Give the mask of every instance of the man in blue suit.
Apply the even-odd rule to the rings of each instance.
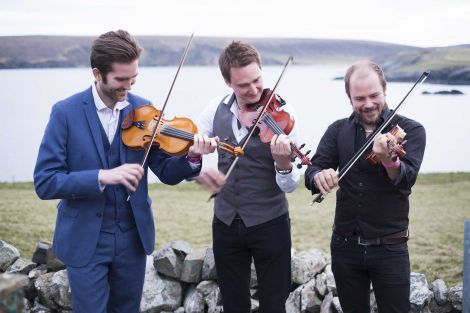
[[[120,123],[130,111],[150,101],[128,92],[136,80],[141,49],[137,42],[128,32],[120,30],[103,34],[93,42],[90,58],[94,81],[91,87],[55,104],[52,110],[39,151],[34,176],[36,192],[41,199],[60,199],[53,243],[54,252],[66,265],[71,288],[74,313],[113,312],[138,312],[142,293],[145,271],[146,255],[153,251],[155,243],[155,229],[147,183],[147,172],[149,167],[164,184],[176,184],[185,179],[198,175],[201,167],[201,155],[213,152],[216,146],[215,140],[206,136],[196,135],[187,156],[173,157],[153,147],[143,168],[140,164],[144,156],[144,150],[131,150],[122,144]],[[130,201],[125,201],[130,193]]]

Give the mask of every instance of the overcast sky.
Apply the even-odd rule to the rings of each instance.
[[[193,32],[198,36],[252,37],[279,37],[357,39],[396,43],[424,47],[470,44],[470,0],[283,0],[164,0],[137,0],[129,1],[107,0],[0,0],[0,36],[17,35],[88,35],[95,36],[110,30],[125,29],[135,35],[181,35],[186,36]]]

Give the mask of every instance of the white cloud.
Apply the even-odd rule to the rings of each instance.
[[[95,36],[112,29],[123,28],[137,35],[187,35],[194,31],[198,36],[261,37],[290,37],[359,39],[399,43],[422,46],[437,46],[470,43],[470,39],[466,30],[470,28],[470,4],[465,0],[417,0],[413,1],[401,0],[363,0],[359,1],[339,0],[320,1],[308,0],[287,1],[283,0],[240,0],[236,1],[216,0],[180,0],[168,1],[136,0],[129,2],[110,0],[41,0],[25,0],[23,1],[11,1],[0,4],[0,35],[52,34],[57,35],[90,35]]]

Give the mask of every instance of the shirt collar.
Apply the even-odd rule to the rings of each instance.
[[[228,105],[232,98],[232,97],[234,98],[232,103],[230,107],[230,110],[236,117],[237,113],[236,111],[237,101],[234,93],[232,93],[224,99],[223,102],[226,105]]]
[[[92,90],[93,98],[97,111],[101,111],[104,110],[109,109],[104,103],[100,97],[97,91],[96,85],[96,81],[93,80],[92,85]],[[118,110],[119,111],[123,109],[129,105],[130,104],[126,99],[125,101],[117,102],[115,105],[114,109]]]

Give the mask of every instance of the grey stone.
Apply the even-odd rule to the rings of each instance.
[[[178,256],[173,249],[169,246],[165,246],[156,253],[153,259],[153,264],[158,273],[174,278],[179,279],[181,275],[183,264],[184,257],[182,255]]]
[[[418,273],[412,272],[410,275],[410,296],[411,312],[421,312],[429,303],[433,295],[433,293],[429,290],[427,282],[425,275]]]
[[[251,268],[250,275],[250,288],[254,288],[258,286],[258,283],[256,270],[255,265],[253,260],[252,259],[250,270]]]
[[[316,276],[315,283],[315,289],[322,300],[328,291],[327,284],[327,276],[325,272],[322,272]]]
[[[184,259],[188,254],[192,252],[192,250],[193,250],[188,242],[181,240],[175,240],[170,243],[170,247],[174,250],[176,254]]]
[[[143,291],[140,306],[140,312],[150,312],[173,311],[177,309],[182,305],[183,299],[183,290],[180,282],[173,279],[160,276],[153,265],[153,260],[152,256],[148,256]]]
[[[35,252],[33,254],[32,260],[33,262],[39,264],[37,265],[43,264],[47,264],[47,253],[51,248],[51,244],[48,242],[44,241],[40,241],[36,246]]]
[[[222,300],[219,288],[215,281],[202,281],[196,288],[202,295],[206,304],[208,308],[208,312],[221,312],[222,304]]]
[[[457,310],[462,311],[462,301],[463,289],[463,285],[461,282],[459,285],[449,288],[448,293],[448,298],[451,303],[453,308]]]
[[[339,300],[339,298],[337,297],[333,297],[332,301],[332,305],[334,309],[335,312],[339,313],[343,313]]]
[[[38,298],[37,297],[34,303],[32,308],[30,309],[29,313],[51,313],[54,311],[45,306],[40,303]]]
[[[303,287],[304,286],[300,286],[291,292],[287,300],[285,305],[286,309],[286,313],[301,313],[301,307],[300,309],[301,301],[301,294]]]
[[[23,274],[28,275],[29,272],[37,266],[37,264],[27,259],[22,258],[20,257],[12,264],[7,268],[6,273],[8,273]]]
[[[17,248],[3,240],[0,240],[0,270],[1,272],[5,272],[11,264],[12,265],[20,256],[20,254]]]
[[[207,248],[200,249],[194,249],[191,253],[187,255],[184,261],[182,270],[180,278],[181,281],[189,283],[198,283],[201,281],[202,273],[202,268]]]
[[[38,294],[39,303],[45,306],[50,309],[55,310],[72,310],[71,297],[71,293],[67,275],[66,270],[62,270],[62,271],[47,273],[37,278],[35,282],[35,286]]]
[[[257,312],[259,308],[259,300],[251,298],[250,300],[251,306],[251,312]]]
[[[333,306],[334,308],[332,301],[333,303],[333,295],[332,293],[328,293],[323,300],[321,305],[320,312],[321,313],[333,313]]]
[[[58,271],[63,270],[67,267],[65,265],[60,259],[55,256],[53,252],[52,247],[50,247],[46,254],[46,262],[48,271]]]
[[[300,305],[301,303],[300,308],[301,312],[315,313],[319,313],[322,301],[318,295],[315,290],[315,286],[316,282],[314,278],[312,280],[303,285],[303,287],[301,290]]]
[[[295,254],[292,258],[292,282],[299,284],[303,284],[309,281],[314,278],[317,273],[321,272],[325,267],[327,263],[327,257],[325,253],[318,249],[312,249]]]
[[[432,298],[428,306],[429,307],[429,311],[433,313],[447,313],[451,312],[452,308],[452,306],[451,302],[447,302],[440,304],[438,304],[435,298]]]
[[[442,305],[446,303],[447,301],[447,295],[448,291],[447,287],[445,283],[442,279],[435,279],[431,284],[431,285],[435,300],[438,305]]]
[[[207,248],[203,264],[202,271],[202,280],[216,280],[217,278],[217,274],[215,264],[214,256],[213,252],[213,248],[209,247],[210,248]]]
[[[335,281],[333,273],[331,269],[331,264],[328,264],[325,268],[324,272],[326,275],[327,287],[328,291],[333,293],[334,296],[337,296],[336,282]]]
[[[184,307],[185,313],[197,313],[204,312],[205,304],[204,298],[202,294],[197,290],[195,285],[191,285],[186,292],[184,300]]]

